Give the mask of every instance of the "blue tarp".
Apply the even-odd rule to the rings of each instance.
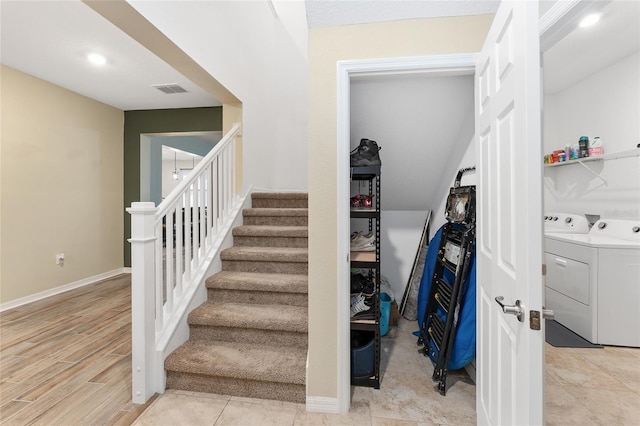
[[[476,342],[476,273],[475,250],[471,257],[471,263],[467,278],[464,285],[459,320],[448,367],[449,371],[462,368],[474,359]],[[425,264],[418,295],[418,326],[420,327],[423,321],[428,299],[443,228],[441,227],[430,242],[428,247]],[[454,283],[454,275],[446,268],[442,277],[450,283]],[[419,335],[419,331],[413,334]]]

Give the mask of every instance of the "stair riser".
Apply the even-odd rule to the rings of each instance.
[[[167,388],[234,396],[275,400],[304,403],[306,393],[304,384],[288,384],[268,382],[263,382],[233,378],[207,376],[169,371],[167,371]]]
[[[247,342],[251,342],[257,345],[268,345],[280,347],[290,347],[307,348],[308,344],[308,337],[307,333],[302,333],[282,331],[221,327],[211,327],[190,325],[190,339],[197,340],[217,341],[228,342],[236,342],[240,343]]]
[[[308,217],[304,216],[244,216],[243,221],[244,225],[256,225],[279,226],[308,226]]]
[[[275,273],[292,274],[308,274],[308,264],[299,262],[284,262],[250,261],[222,260],[222,271],[243,272]]]
[[[303,248],[308,248],[308,237],[281,237],[243,236],[234,236],[234,245],[239,246],[268,247],[280,247]]]
[[[267,198],[265,199],[261,198],[259,199],[252,199],[252,208],[308,208],[308,203],[307,199],[289,199]]]
[[[305,293],[285,293],[241,290],[213,289],[208,289],[208,299],[217,303],[225,303],[229,302],[234,303],[271,304],[298,306],[306,307],[308,304],[308,295]]]

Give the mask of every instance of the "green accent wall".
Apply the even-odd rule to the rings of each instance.
[[[137,110],[124,112],[124,208],[130,207],[132,203],[140,201],[140,134],[152,134],[178,132],[222,131],[222,107],[205,107],[201,108],[168,109],[160,110]],[[127,240],[131,234],[131,223],[130,216],[125,210],[124,215],[124,234],[123,238],[124,250],[124,266],[131,267],[131,249],[130,244]]]

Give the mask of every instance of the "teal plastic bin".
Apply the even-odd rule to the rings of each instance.
[[[389,325],[389,320],[392,301],[390,296],[387,293],[383,292],[380,295],[380,334],[383,336],[388,333]]]

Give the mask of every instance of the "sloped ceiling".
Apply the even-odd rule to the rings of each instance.
[[[594,26],[586,28],[576,28],[545,52],[543,57],[544,83],[544,92],[551,94],[558,92],[579,81],[583,80],[591,75],[640,50],[640,1],[613,1],[611,2],[602,2],[600,21]]]
[[[450,168],[458,165],[461,159],[455,156],[462,154],[471,141],[474,133],[474,84],[472,75],[442,77],[414,76],[409,78],[405,76],[377,78],[351,81],[351,138],[352,148],[356,146],[361,138],[375,139],[381,148],[380,155],[382,163],[381,192],[381,207],[386,210],[403,211],[416,211],[435,210],[457,171]],[[363,192],[357,188],[352,188],[352,193]]]

